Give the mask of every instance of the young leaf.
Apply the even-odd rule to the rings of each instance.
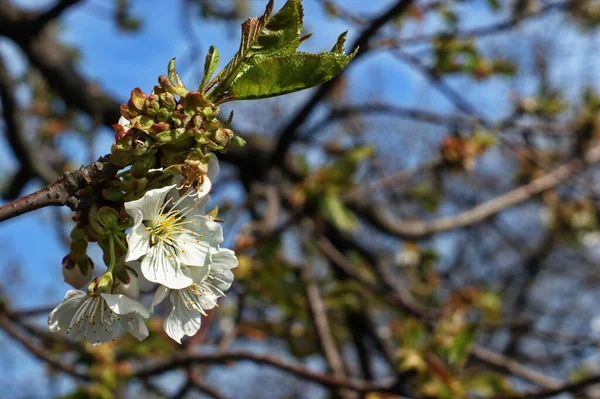
[[[294,53],[301,41],[299,36],[302,30],[303,14],[300,0],[289,0],[275,15],[271,15],[273,8],[273,0],[270,0],[262,17],[249,19],[242,24],[242,37],[239,49],[235,56],[217,76],[207,86],[212,87],[215,83],[220,83],[209,95],[213,101],[222,98],[232,83],[251,66],[270,56]]]
[[[258,99],[271,97],[298,91],[318,85],[331,79],[343,71],[355,54],[349,56],[333,53],[312,54],[308,53],[296,53],[291,55],[269,58],[257,65],[252,66],[249,70],[231,84],[230,92],[235,100]]]
[[[219,52],[215,46],[210,46],[207,54],[205,59],[204,70],[204,74],[202,82],[199,87],[199,91],[203,90],[215,71],[219,63]]]
[[[331,51],[332,53],[341,54],[345,54],[345,49],[344,45],[347,35],[347,31],[344,32],[338,36],[336,43],[333,47]]]
[[[330,192],[326,192],[320,203],[321,211],[328,220],[343,231],[354,231],[358,226],[356,218],[345,206],[336,195]]]

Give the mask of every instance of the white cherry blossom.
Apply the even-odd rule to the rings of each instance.
[[[50,332],[63,332],[75,338],[83,338],[95,345],[105,342],[113,338],[116,327],[121,326],[140,341],[147,337],[149,333],[144,321],[149,315],[148,310],[138,302],[121,294],[93,294],[89,295],[79,290],[69,290],[64,299],[49,315],[48,321]]]
[[[204,215],[204,208],[209,200],[208,196],[200,197],[192,190],[180,197],[176,185],[172,185],[161,188],[147,191],[141,199],[125,203],[125,210],[134,220],[134,225],[127,236],[129,248],[126,261],[130,262],[141,258],[141,272],[146,279],[173,289],[179,289],[189,286],[193,281],[191,268],[203,266],[210,250],[219,246],[224,241],[221,226],[210,218]]]
[[[234,279],[231,269],[237,267],[238,261],[234,252],[228,249],[219,249],[212,253],[205,266],[193,269],[194,283],[187,287],[175,290],[162,286],[158,288],[153,299],[151,310],[168,296],[172,305],[171,312],[164,321],[163,326],[166,333],[179,344],[184,336],[192,336],[197,333],[201,325],[201,317],[206,315],[206,311],[218,306],[217,299],[225,295],[225,291],[229,289]]]

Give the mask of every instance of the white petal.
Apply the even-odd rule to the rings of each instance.
[[[138,209],[142,214],[143,220],[150,220],[157,216],[164,202],[165,198],[169,192],[176,185],[171,185],[156,189],[150,190],[145,193],[143,197],[137,200],[128,202],[125,203],[125,209],[127,213],[133,217],[135,217],[135,209]]]
[[[212,261],[210,265],[212,277],[212,284],[219,290],[223,292],[229,289],[234,280],[234,275],[230,270],[238,266],[238,261],[233,251],[225,248],[221,248],[211,255]]]
[[[206,279],[210,272],[210,268],[207,264],[203,266],[197,267],[191,267],[190,270],[194,283],[198,283],[203,281]]]
[[[133,314],[121,320],[121,325],[133,336],[140,341],[144,340],[149,335],[149,331],[141,315]]]
[[[213,185],[211,180],[208,176],[204,176],[204,177],[200,186],[198,187],[197,192],[197,196],[200,198],[208,195],[212,189],[212,185]]]
[[[132,268],[136,272],[140,291],[145,292],[151,291],[155,288],[156,284],[146,279],[142,273],[141,268],[141,262],[136,260],[134,261],[127,262],[127,266]]]
[[[218,174],[220,170],[219,164],[217,156],[216,157],[214,153],[210,153],[210,158],[208,164],[208,169],[207,173],[208,177],[211,181],[214,181]]]
[[[107,294],[103,293],[101,295],[108,305],[111,310],[117,314],[122,315],[127,315],[131,313],[138,314],[145,318],[149,318],[149,313],[147,308],[137,301],[130,298],[124,295],[120,294]]]
[[[136,260],[143,256],[147,253],[150,248],[151,242],[151,234],[146,228],[141,222],[134,226],[127,235],[128,249],[126,260],[128,262]],[[140,211],[137,209],[135,213],[141,215]]]
[[[181,343],[181,340],[185,335],[192,336],[200,329],[201,323],[201,316],[199,312],[193,311],[189,311],[185,305],[183,299],[178,291],[175,290],[171,292],[170,299],[173,305],[173,307],[168,317],[164,321],[163,326],[166,333],[170,337],[176,342]]]
[[[190,229],[201,236],[200,240],[205,243],[212,247],[218,247],[223,241],[223,234],[221,225],[210,218],[206,216],[200,215],[196,215],[192,217],[194,222],[187,225]]]
[[[139,299],[140,291],[139,279],[132,271],[128,271],[128,275],[130,279],[129,283],[124,283],[119,280],[116,282],[116,286],[112,293],[118,294],[122,294],[126,296],[135,300]]]
[[[148,253],[143,259],[141,263],[141,270],[143,275],[150,281],[161,284],[169,288],[176,289],[184,288],[193,283],[189,270],[186,265],[181,264],[175,251],[162,241],[151,247]]]
[[[226,248],[220,248],[211,254],[211,265],[214,269],[214,267],[221,267],[227,269],[232,269],[238,266],[238,260],[236,256],[234,251]]]
[[[163,301],[167,296],[170,290],[166,287],[161,285],[162,286],[159,286],[154,295],[152,301],[150,308],[150,312],[152,313],[153,312],[155,307]]]
[[[118,124],[125,127],[128,127],[130,124],[129,120],[122,116],[121,116],[118,121]]]
[[[56,307],[49,315],[48,320],[49,330],[53,332],[62,331],[66,331],[69,327],[75,313],[86,300],[87,296],[84,292],[76,290],[69,290],[64,297],[63,302]]]
[[[178,189],[174,189],[168,194],[176,199],[176,204],[175,208],[185,212],[191,209],[189,208],[195,208],[196,209],[188,213],[188,217],[193,214],[204,214],[206,206],[210,200],[210,195],[199,195],[195,190],[189,189],[181,198]]]
[[[179,253],[179,258],[183,264],[191,266],[203,266],[206,262],[211,249],[210,243],[204,241],[204,237],[200,237],[187,233],[183,233],[177,238]]]
[[[216,293],[207,283],[210,281],[206,280],[205,283],[200,283],[196,289],[197,292],[200,291],[200,295],[196,296],[199,306],[204,310],[209,310],[214,308],[217,304],[218,298],[223,295]]]

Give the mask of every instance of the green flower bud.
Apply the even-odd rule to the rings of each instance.
[[[216,118],[219,112],[219,107],[218,107],[214,105],[210,105],[210,106],[203,108],[201,112],[205,119],[208,120],[212,120]]]
[[[238,135],[234,135],[231,139],[231,142],[240,147],[242,147],[246,145],[246,142],[243,138]]]
[[[183,109],[185,114],[190,115],[194,115],[202,112],[202,109],[208,105],[211,104],[210,101],[205,98],[202,93],[195,91],[188,93],[182,100]]]
[[[119,221],[119,216],[118,212],[114,209],[107,206],[102,206],[98,211],[96,217],[98,223],[103,229],[107,234],[116,227],[118,229]]]
[[[123,193],[119,187],[106,187],[101,190],[101,194],[103,198],[107,200],[113,202],[117,202],[123,199]]]
[[[154,166],[155,161],[154,156],[143,156],[135,159],[132,166],[131,170],[131,174],[134,178],[138,179],[143,177],[147,174],[148,170]]]

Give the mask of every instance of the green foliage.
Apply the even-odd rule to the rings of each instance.
[[[250,18],[242,24],[242,37],[238,51],[234,57],[210,83],[206,84],[207,72],[201,86],[209,99],[217,103],[232,100],[260,99],[289,93],[305,89],[326,82],[341,72],[356,54],[345,55],[343,45],[345,34],[341,35],[331,52],[318,54],[296,53],[297,48],[308,36],[301,37],[303,21],[303,10],[300,0],[289,0],[278,13],[273,14],[273,1],[271,0],[261,18]],[[210,70],[215,62],[211,56],[210,67],[205,67],[205,71]]]
[[[355,231],[358,227],[358,222],[356,218],[341,201],[338,196],[331,192],[326,192],[322,197],[320,203],[320,210],[327,220],[328,220],[338,228],[343,231]]]

